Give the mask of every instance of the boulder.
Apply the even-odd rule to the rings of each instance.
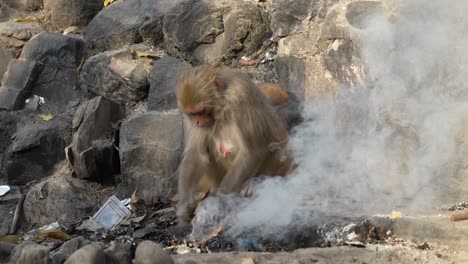
[[[82,218],[93,214],[95,210],[95,205],[99,202],[99,197],[96,197],[96,190],[93,190],[90,185],[80,180],[70,176],[71,173],[66,166],[61,166],[53,176],[33,186],[27,194],[23,205],[24,219],[26,223],[38,225],[45,225],[56,221],[66,225],[71,224]]]
[[[88,245],[90,242],[82,237],[80,236],[69,240],[63,243],[63,244],[57,252],[53,255],[52,260],[53,263],[64,263],[66,259],[67,259],[76,251],[84,246]]]
[[[29,11],[35,11],[43,8],[44,6],[44,0],[19,0],[19,3],[24,10]]]
[[[346,18],[350,25],[357,28],[366,28],[367,18],[375,14],[379,14],[381,15],[385,12],[381,2],[377,1],[359,1],[357,2],[350,2],[347,6]]]
[[[0,1],[0,22],[2,22],[10,20],[10,19],[18,14],[18,11],[7,3],[3,2],[5,1]]]
[[[7,69],[7,66],[9,62],[13,57],[9,51],[7,49],[3,42],[0,39],[0,84]]]
[[[4,156],[4,165],[2,169],[7,178],[9,184],[14,184],[21,185],[50,175],[53,171],[54,165],[65,159],[65,148],[70,141],[70,122],[62,118],[57,117],[50,121],[40,121],[36,123],[25,124],[24,126],[20,127],[13,137],[13,141]]]
[[[320,8],[326,15],[322,16],[322,11],[318,13],[317,18],[309,23],[300,25],[297,32],[281,39],[278,43],[278,49],[277,56],[274,62],[280,83],[284,86],[289,88],[301,101],[307,101],[316,96],[336,93],[340,86],[354,87],[360,85],[363,78],[364,67],[359,55],[359,33],[357,29],[349,24],[346,17],[347,9],[347,3],[337,2],[332,7],[333,0],[316,2],[322,6]],[[309,54],[316,54],[314,57]]]
[[[142,24],[139,29],[139,33],[142,38],[148,45],[155,46],[159,44],[164,41],[164,36],[163,27],[164,15],[160,15],[150,19]]]
[[[6,263],[6,262],[9,258],[15,247],[15,245],[10,243],[2,242],[0,242],[0,260],[3,260],[0,263]]]
[[[49,249],[46,247],[33,242],[26,241],[15,247],[11,255],[9,263],[12,264],[50,264],[49,253]]]
[[[79,100],[80,94],[76,88],[77,84],[77,70],[81,64],[85,54],[85,50],[84,41],[76,38],[50,33],[42,33],[28,42],[23,49],[20,60],[14,60],[10,61],[7,72],[4,77],[2,86],[0,88],[0,108],[11,110],[17,110],[23,107],[26,98],[34,94],[45,98],[45,105],[42,106],[45,112],[49,112],[56,114],[65,112]]]
[[[166,36],[167,47],[170,52],[191,60],[212,64],[229,63],[231,59],[238,57],[250,55],[258,51],[264,41],[272,35],[269,29],[267,16],[261,9],[251,2],[241,1],[205,1],[190,0],[178,3],[170,10],[166,13],[164,25]]]
[[[132,245],[129,243],[113,241],[109,247],[105,249],[105,254],[106,254],[108,258],[113,259],[114,263],[123,264],[132,264]]]
[[[26,98],[30,95],[33,88],[33,84],[39,74],[41,67],[40,65],[33,61],[19,60],[13,59],[8,65],[8,69],[4,76],[0,90],[0,109],[13,110],[18,110],[24,106]]]
[[[120,154],[122,175],[124,180],[123,186],[127,195],[130,195],[135,188],[139,186],[138,191],[139,197],[143,197],[144,200],[151,201],[154,196],[162,196],[166,197],[174,195],[176,190],[176,178],[174,174],[179,163],[182,150],[182,136],[183,132],[182,123],[182,117],[177,110],[172,110],[165,112],[153,112],[136,115],[131,117],[123,122],[120,131]]]
[[[117,102],[129,102],[142,100],[148,96],[149,82],[149,76],[151,65],[154,61],[150,58],[135,56],[133,52],[140,51],[147,51],[148,47],[139,45],[129,48],[112,51],[103,52],[89,58],[84,64],[82,68],[80,77],[82,90],[87,90],[95,94]]]
[[[92,243],[85,246],[74,252],[64,263],[67,264],[106,264],[111,263],[106,261],[106,256],[103,249],[99,246],[96,244]]]
[[[67,149],[67,157],[74,171],[75,176],[79,178],[100,179],[105,179],[120,172],[120,163],[117,149],[114,147],[112,126],[119,120],[124,118],[125,110],[123,106],[102,97],[97,97],[83,103],[76,112],[73,122],[73,137],[71,145]]]
[[[75,70],[79,68],[85,55],[86,49],[85,42],[81,39],[62,35],[53,33],[42,33],[30,40],[24,47],[20,57],[22,59],[34,61],[54,67]]]
[[[165,263],[170,264],[175,262],[170,255],[162,249],[161,245],[154,242],[148,240],[140,243],[138,245],[135,252],[135,264],[154,264]]]
[[[148,111],[157,111],[168,110],[177,108],[177,101],[175,93],[175,89],[177,80],[177,74],[183,66],[189,67],[190,65],[180,60],[173,57],[166,57],[157,61],[152,68],[150,76],[150,88],[149,90],[147,107]]]
[[[65,28],[71,26],[83,26],[87,25],[90,20],[103,8],[103,1],[87,0],[76,0],[72,1],[62,0],[43,0],[45,10],[47,10],[50,15],[50,20],[56,27],[61,28]]]
[[[9,231],[11,227],[13,219],[16,206],[21,197],[20,187],[16,186],[10,186],[11,188],[9,192],[5,195],[1,197],[0,206],[0,215],[3,215],[0,219],[0,237],[4,236],[9,234]],[[0,245],[0,257],[2,254],[1,242]]]
[[[0,23],[0,41],[5,48],[10,54],[11,58],[15,58],[20,55],[21,50],[28,40],[34,36],[44,31],[41,26],[37,23],[33,22],[27,23],[23,23],[11,21],[8,21]]]
[[[143,32],[147,29],[149,21],[157,21],[173,3],[180,1],[152,0],[127,0],[125,1],[116,1],[109,6],[101,10],[90,22],[87,27],[86,32],[87,37],[91,42],[95,44],[96,48],[101,51],[116,49],[132,43],[138,43],[141,39],[139,29],[143,26]]]

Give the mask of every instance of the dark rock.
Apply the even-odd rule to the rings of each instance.
[[[44,181],[33,186],[27,194],[23,208],[25,223],[32,223],[36,225],[44,225],[56,221],[66,225],[73,223],[86,216],[94,214],[95,206],[99,200],[96,191],[92,189],[90,185],[78,179],[72,178],[68,168],[64,163],[53,176]]]
[[[104,264],[111,263],[106,261],[106,255],[101,247],[96,244],[92,243],[94,244],[89,244],[79,249],[72,254],[65,262],[65,264]]]
[[[142,228],[137,230],[132,234],[133,238],[140,239],[144,238],[146,236],[151,233],[154,229],[150,227],[145,227],[147,228]]]
[[[135,254],[135,264],[151,264],[168,263],[166,264],[174,263],[174,261],[170,255],[166,252],[163,249],[160,245],[151,241],[147,240],[142,242],[137,246]]]
[[[0,263],[6,263],[6,259],[7,260],[8,260],[13,251],[16,245],[9,243],[0,242]],[[5,262],[3,262],[4,260]]]
[[[10,264],[42,264],[42,263],[46,264],[50,263],[49,254],[49,250],[47,247],[31,242],[27,241],[22,243],[14,248],[10,258]]]
[[[163,42],[164,38],[163,25],[163,20],[164,16],[160,15],[147,21],[143,23],[139,29],[139,33],[143,40],[144,41],[150,45],[156,45],[162,42]]]
[[[14,59],[9,63],[7,72],[5,73],[2,84],[0,87],[0,109],[17,110],[23,107],[26,99],[30,94],[33,88],[33,84],[40,72],[40,65],[33,61],[18,60]]]
[[[114,264],[115,263],[122,264],[132,264],[131,244],[122,242],[116,242],[114,241],[106,250],[105,248],[105,252],[108,258],[113,259]]]
[[[120,163],[117,149],[114,146],[112,139],[112,126],[119,120],[124,118],[125,110],[123,106],[102,97],[97,97],[84,103],[78,108],[73,121],[73,137],[71,146],[67,156],[71,165],[74,169],[75,175],[79,178],[104,179],[120,172]]]
[[[84,41],[78,38],[71,37],[53,33],[42,33],[29,41],[24,47],[20,58],[33,61],[36,61],[40,63],[59,68],[63,68],[77,70],[83,61],[85,54],[85,45]]]
[[[316,17],[320,17],[323,18],[326,14],[328,6],[332,4],[327,2],[336,2],[336,0],[331,1],[323,0],[281,0],[277,1],[273,1],[271,9],[271,26],[276,36],[285,36],[297,32],[301,29],[303,20],[317,20]]]
[[[159,17],[164,14],[168,7],[172,6],[174,1],[152,0],[128,0],[124,1],[117,1],[113,3],[99,12],[88,25],[86,31],[87,38],[94,44],[98,50],[102,51],[120,48],[128,44],[140,42],[141,37],[139,34],[139,29],[146,21],[150,21]]]
[[[176,178],[174,174],[178,166],[182,149],[182,136],[183,132],[182,123],[182,115],[176,110],[165,112],[151,112],[134,116],[122,123],[120,134],[120,154],[122,174],[124,179],[124,186],[126,194],[130,195],[133,190],[138,186],[139,196],[147,201],[151,201],[153,196],[162,196],[167,197],[175,194]]]
[[[3,84],[0,90],[0,108],[12,110],[16,110],[24,106],[24,100],[28,97],[33,94],[41,96],[45,98],[44,110],[55,114],[65,112],[79,99],[80,95],[76,89],[77,77],[77,69],[84,57],[84,42],[78,39],[61,35],[48,33],[44,33],[39,35],[26,44],[21,55],[21,60],[11,60],[7,72],[4,77]]]
[[[66,259],[67,259],[76,251],[84,246],[88,245],[90,242],[82,237],[77,237],[72,239],[65,242],[64,243],[57,252],[53,255],[52,260],[53,264],[60,264],[64,263]]]
[[[44,4],[44,0],[19,0],[21,7],[25,10],[29,11],[33,11],[38,10],[43,8]]]
[[[120,49],[122,50],[111,51],[100,53],[88,59],[83,66],[81,73],[81,89],[90,91],[95,94],[103,96],[111,100],[119,102],[139,101],[147,97],[148,93],[149,85],[148,77],[153,60],[148,58],[142,58],[133,55],[132,49]],[[134,50],[145,50],[144,46],[136,46]]]
[[[199,45],[203,43],[214,43],[216,37],[224,32],[222,13],[213,5],[209,1],[188,0],[179,3],[166,13],[164,25],[167,39],[174,43],[176,47],[183,51],[188,52],[192,51]]]
[[[353,26],[357,28],[366,28],[367,19],[373,15],[380,14],[382,15],[384,12],[384,10],[381,2],[373,1],[361,1],[357,2],[352,2],[347,5],[347,10],[346,17],[349,23]]]
[[[0,39],[0,83],[2,80],[3,76],[7,69],[7,66],[9,62],[13,57],[12,55],[7,49],[4,43]]]
[[[36,180],[50,175],[53,169],[54,165],[65,159],[65,154],[64,150],[70,139],[70,123],[62,118],[56,118],[47,122],[40,122],[27,124],[19,128],[17,132],[13,137],[13,141],[5,155],[4,172],[7,175],[8,183],[21,185],[33,180]]]
[[[0,1],[0,22],[2,22],[10,20],[10,19],[18,14],[17,10],[11,6],[6,3],[2,1]]]
[[[177,80],[177,75],[182,66],[190,66],[182,61],[173,57],[166,57],[157,61],[154,65],[150,75],[150,88],[148,98],[148,103],[147,105],[148,111],[159,111],[173,109],[177,108],[177,100],[175,94],[175,88]]]
[[[275,61],[276,72],[278,73],[278,77],[283,87],[287,87],[289,91],[296,95],[299,98],[303,100],[304,96],[305,89],[303,81],[305,74],[305,70],[304,59],[293,56],[286,56],[284,57],[278,57]]]
[[[46,10],[50,13],[50,19],[53,24],[57,27],[61,28],[65,28],[69,26],[85,26],[103,7],[103,1],[87,0],[76,0],[72,1],[62,0],[44,0],[44,6]]]

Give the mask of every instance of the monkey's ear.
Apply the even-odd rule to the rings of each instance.
[[[216,77],[215,76],[214,83],[214,84],[217,90],[219,91],[223,91],[225,87],[224,88],[224,83],[220,78]]]

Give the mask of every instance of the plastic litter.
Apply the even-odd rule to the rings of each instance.
[[[3,196],[9,192],[11,188],[9,187],[11,186],[5,185],[0,185],[0,197]]]
[[[113,194],[100,209],[95,213],[91,219],[101,226],[106,229],[112,229],[116,227],[123,221],[130,217],[131,213],[125,205]]]

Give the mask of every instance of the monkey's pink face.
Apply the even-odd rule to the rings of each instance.
[[[203,105],[196,105],[198,106],[187,108],[185,110],[186,114],[190,117],[192,121],[197,127],[204,128],[211,126],[212,122],[212,117],[210,111]]]

